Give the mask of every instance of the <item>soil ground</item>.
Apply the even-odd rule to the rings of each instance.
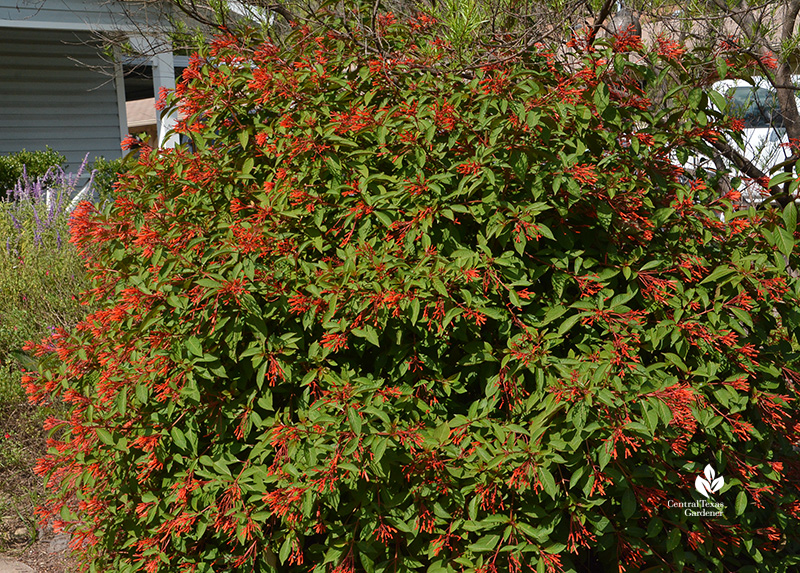
[[[68,537],[62,534],[56,535],[50,527],[40,527],[34,508],[45,500],[42,478],[33,472],[36,461],[45,454],[45,433],[42,426],[46,413],[22,400],[0,402],[0,483],[0,559],[19,561],[29,566],[36,573],[71,573],[75,571],[75,561],[69,557]]]

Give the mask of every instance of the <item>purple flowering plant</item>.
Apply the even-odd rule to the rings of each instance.
[[[11,351],[21,348],[26,340],[40,336],[51,329],[72,326],[85,312],[77,297],[85,285],[83,264],[75,249],[69,242],[69,219],[74,206],[89,195],[92,182],[92,173],[86,181],[86,159],[76,172],[70,174],[59,167],[53,167],[40,177],[29,177],[26,172],[13,188],[0,193],[0,314],[0,365],[9,364]]]

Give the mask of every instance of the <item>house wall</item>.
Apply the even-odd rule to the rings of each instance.
[[[85,31],[140,30],[163,25],[164,20],[161,16],[160,6],[152,2],[147,3],[139,2],[98,0],[0,0],[0,27],[17,27],[26,28],[45,27],[49,29],[81,30]]]
[[[71,169],[76,169],[88,152],[91,158],[104,155],[108,160],[120,156],[120,114],[113,65],[103,59],[91,33],[17,28],[0,28],[0,154],[12,153],[24,148],[30,150],[44,149],[47,145],[66,156]]]

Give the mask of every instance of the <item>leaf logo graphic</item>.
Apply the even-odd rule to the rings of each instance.
[[[704,470],[704,477],[699,475],[696,479],[695,484],[697,491],[707,498],[710,498],[710,495],[720,490],[724,485],[724,478],[721,476],[717,477],[714,469],[709,465],[707,465]]]

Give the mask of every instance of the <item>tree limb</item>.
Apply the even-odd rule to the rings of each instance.
[[[750,178],[759,182],[766,189],[768,188],[763,182],[769,179],[769,176],[743,156],[726,142],[718,138],[709,139],[705,140],[712,145],[721,155],[733,163],[737,169]]]
[[[614,0],[606,0],[601,9],[598,15],[591,31],[589,41],[593,43],[606,18],[609,16]]]
[[[770,193],[768,197],[760,203],[760,206],[768,205],[773,200],[784,206],[794,199],[785,192],[781,192],[779,187],[768,187],[769,176],[744,157],[726,142],[719,139],[706,139],[721,155],[733,163],[741,172],[755,181]]]
[[[280,4],[268,4],[263,7],[267,9],[278,14],[286,20],[290,25],[296,21],[296,17],[284,6]]]

